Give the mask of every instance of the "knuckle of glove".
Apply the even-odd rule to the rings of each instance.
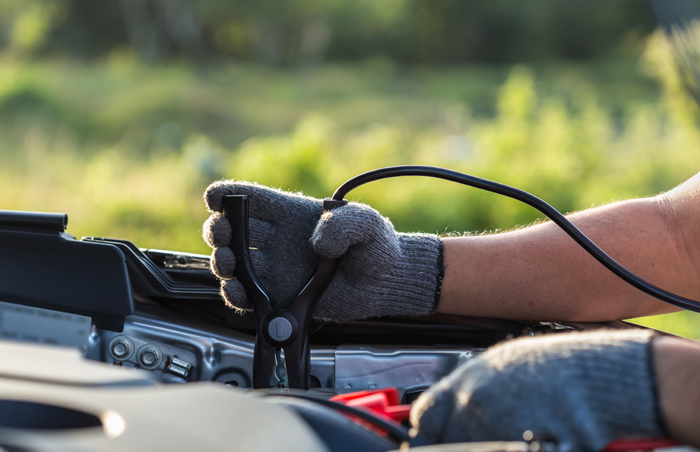
[[[411,411],[411,423],[425,436],[436,442],[453,442],[474,441],[472,429],[481,429],[485,427],[482,423],[493,418],[491,411],[498,411],[488,408],[498,402],[500,386],[494,386],[487,384],[492,376],[484,362],[478,357],[463,365],[447,377],[436,384],[418,398]],[[521,439],[517,437],[510,440]]]
[[[441,440],[445,427],[449,420],[453,409],[453,400],[443,392],[439,393],[432,393],[430,397],[420,396],[414,405],[411,411],[410,420],[412,425],[424,436],[436,442]]]
[[[283,192],[267,187],[245,181],[235,181],[231,179],[213,182],[205,191],[204,196],[205,203],[209,211],[213,213],[223,211],[223,197],[227,195],[249,195],[267,202],[275,195],[283,194]]]
[[[203,238],[208,245],[213,248],[227,247],[230,243],[232,232],[231,226],[228,220],[222,215],[218,213],[214,213],[205,221],[203,228]]]
[[[257,185],[251,185],[246,187],[251,196],[250,203],[251,215],[268,222],[278,224],[286,224],[290,219],[294,222],[303,222],[306,218],[314,222],[322,214],[322,201],[304,195],[300,193],[294,193],[268,187]]]
[[[250,303],[247,299],[246,293],[242,285],[236,280],[229,280],[227,281],[222,281],[220,292],[227,306],[234,309],[242,311],[247,311],[253,309]]]
[[[210,267],[213,273],[218,277],[222,279],[229,279],[233,277],[236,262],[235,257],[231,249],[227,247],[215,248],[211,256]]]
[[[352,203],[324,213],[317,224],[311,239],[312,246],[319,256],[327,258],[337,258],[346,252],[350,247],[367,243],[377,240],[382,241],[395,233],[389,219],[384,218],[374,209],[364,204]]]
[[[337,258],[346,252],[350,245],[349,237],[337,220],[337,212],[324,212],[317,224],[310,240],[316,254],[323,258]]]
[[[250,216],[260,218],[266,221],[275,221],[290,215],[320,215],[322,208],[322,201],[297,193],[288,192],[273,188],[245,181],[224,180],[212,183],[206,190],[204,194],[204,200],[210,212],[223,212],[223,197],[227,195],[249,195]]]
[[[226,195],[234,194],[234,188],[236,184],[231,180],[224,180],[222,181],[217,181],[209,185],[204,194],[204,200],[207,207],[210,212],[222,212],[223,208],[223,197]]]

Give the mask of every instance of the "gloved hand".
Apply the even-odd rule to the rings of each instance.
[[[203,235],[206,242],[214,249],[211,262],[212,271],[222,280],[222,295],[230,306],[240,309],[251,309],[242,285],[234,278],[235,259],[230,249],[231,225],[221,213],[223,195],[244,194],[249,196],[249,235],[252,266],[257,276],[279,307],[286,307],[292,302],[315,271],[320,258],[342,258],[334,277],[315,308],[314,317],[330,319],[347,320],[387,315],[425,315],[434,312],[438,301],[442,270],[442,242],[434,235],[396,233],[390,221],[368,206],[352,203],[324,213],[321,200],[250,183],[229,181],[216,182],[209,186],[204,195],[206,205],[212,214],[204,225]]]
[[[411,421],[420,433],[437,442],[498,441],[521,441],[523,433],[528,430],[539,436],[554,436],[560,442],[568,442],[574,451],[600,451],[612,440],[631,437],[658,438],[666,437],[657,398],[651,350],[652,333],[648,331],[628,330],[584,333],[568,333],[513,340],[494,347],[478,357],[471,359],[420,396],[412,408]]]

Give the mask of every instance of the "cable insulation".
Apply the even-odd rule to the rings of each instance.
[[[553,207],[539,198],[527,192],[507,185],[455,171],[437,167],[412,165],[382,168],[364,173],[350,179],[341,185],[331,197],[335,200],[342,200],[351,191],[364,184],[382,179],[405,176],[423,176],[437,178],[459,183],[495,193],[515,199],[531,206],[544,214],[562,229],[584,249],[603,265],[616,275],[636,288],[656,298],[680,308],[700,313],[700,302],[686,298],[665,290],[639,277],[618,263],[608,255],[559,212]]]

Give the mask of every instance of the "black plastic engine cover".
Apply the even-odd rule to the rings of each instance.
[[[97,327],[114,331],[122,331],[125,317],[135,312],[124,254],[115,246],[110,244],[78,241],[72,236],[63,232],[66,223],[65,214],[63,224],[55,220],[63,214],[45,214],[26,212],[0,211],[0,301],[15,303],[76,314],[90,316]]]

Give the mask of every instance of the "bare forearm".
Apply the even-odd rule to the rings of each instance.
[[[444,239],[445,276],[438,311],[456,314],[528,320],[600,321],[671,312],[674,308],[643,293],[623,282],[589,255],[559,228],[550,222],[507,233]],[[616,203],[572,214],[569,219],[614,259],[638,275],[663,288],[691,298],[700,298],[700,287],[695,276],[693,258],[679,239],[678,226],[690,221],[668,213],[682,211],[679,200],[669,198],[673,191],[665,195]]]

